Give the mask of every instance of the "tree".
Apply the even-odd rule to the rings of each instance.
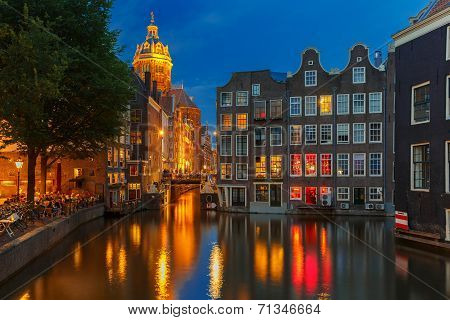
[[[55,1],[45,0],[33,2],[29,8],[25,5],[24,16],[17,14],[17,8],[25,1],[10,1],[6,8],[1,7],[0,17],[6,23],[1,27],[0,46],[0,86],[3,90],[0,95],[0,118],[3,124],[0,128],[0,134],[9,138],[8,143],[17,143],[23,152],[27,153],[29,163],[28,200],[34,199],[36,157],[40,154],[45,164],[50,155],[54,158],[65,156],[81,158],[91,157],[106,147],[121,131],[125,107],[132,94],[130,74],[127,66],[116,57],[120,50],[117,46],[118,32],[108,30],[110,15],[111,1],[101,0],[65,0]],[[14,73],[17,64],[21,64],[21,76],[17,77]],[[20,42],[16,39],[19,35],[28,40]],[[35,92],[39,92],[37,99]]]

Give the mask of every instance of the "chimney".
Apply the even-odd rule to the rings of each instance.
[[[382,52],[378,50],[379,51],[375,51],[374,59],[375,67],[378,68],[381,66],[382,62]]]
[[[157,82],[158,81],[154,80],[152,82],[152,88],[151,95],[152,97],[156,102],[157,98]]]
[[[151,91],[151,76],[150,72],[146,71],[145,74],[145,87],[148,93],[152,92]]]

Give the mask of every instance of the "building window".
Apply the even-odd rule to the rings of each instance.
[[[302,112],[302,98],[300,97],[291,97],[290,100],[290,116],[301,116]]]
[[[337,154],[337,175],[338,177],[342,177],[349,176],[350,172],[349,173],[350,167],[350,155],[348,154]]]
[[[349,125],[348,123],[346,124],[337,124],[337,143],[340,144],[348,144],[349,142]]]
[[[221,95],[221,106],[224,107],[230,107],[232,106],[232,102],[233,94],[232,92],[222,92]]]
[[[354,154],[353,155],[353,174],[355,177],[360,176],[365,176],[365,166],[366,154],[362,153],[356,153]]]
[[[270,159],[271,162],[270,165],[271,178],[274,179],[281,179],[283,175],[282,161],[283,157],[281,155],[279,156],[271,156]]]
[[[377,92],[373,93],[369,93],[369,113],[382,113],[382,93],[380,92]]]
[[[369,154],[369,175],[372,176],[382,176],[382,153],[373,153]]]
[[[354,67],[353,70],[353,84],[363,84],[366,82],[366,78],[365,67]]]
[[[350,189],[347,187],[338,187],[337,190],[337,201],[350,201]]]
[[[232,164],[230,163],[222,163],[221,166],[221,180],[232,180]]]
[[[306,154],[305,157],[305,176],[317,176],[317,155],[315,154]]]
[[[254,102],[255,120],[265,120],[266,118],[266,101],[256,101]]]
[[[302,126],[300,125],[291,125],[290,128],[290,144],[293,145],[301,145],[302,143]]]
[[[308,205],[316,205],[317,203],[317,188],[315,187],[306,187],[305,190],[305,203]]]
[[[383,201],[383,188],[381,187],[369,187],[369,201]]]
[[[317,84],[317,71],[315,70],[313,71],[305,71],[305,86],[308,87],[316,86]]]
[[[255,129],[255,147],[265,147],[266,145],[266,128],[264,127],[258,127],[256,128]]]
[[[232,114],[222,114],[220,115],[221,119],[221,131],[232,131]]]
[[[248,92],[246,91],[240,91],[236,92],[236,106],[248,106]]]
[[[236,180],[248,180],[248,166],[245,162],[245,164],[241,163],[237,163],[239,164],[236,164]]]
[[[282,127],[271,127],[270,130],[270,146],[282,146]]]
[[[83,174],[83,169],[81,168],[75,168],[74,171],[74,178],[82,177],[84,173]]]
[[[349,114],[349,94],[338,94],[337,97],[337,113],[338,115],[342,115]]]
[[[446,116],[447,120],[450,120],[450,74],[446,79]]]
[[[137,183],[133,184],[129,184],[129,200],[133,200],[140,199],[141,197],[141,185],[140,183]]]
[[[141,123],[142,121],[142,110],[138,109],[134,109],[130,110],[130,121],[133,123]]]
[[[236,156],[247,156],[248,154],[248,136],[246,135],[237,135],[236,138]]]
[[[291,154],[290,157],[290,175],[294,177],[298,177],[302,176],[302,155],[300,154]]]
[[[270,103],[270,115],[271,119],[282,119],[282,100],[271,100]]]
[[[321,176],[332,176],[332,154],[322,154],[320,155],[321,169]]]
[[[380,122],[376,123],[370,123],[369,126],[369,142],[372,143],[382,143],[382,123]]]
[[[266,160],[266,156],[257,156],[259,157],[255,157],[255,175],[256,179],[266,179],[267,177]]]
[[[260,84],[253,84],[252,87],[252,96],[260,96]]]
[[[246,113],[236,114],[236,122],[237,130],[244,131],[248,129],[248,114]]]
[[[138,176],[138,165],[136,164],[132,164],[134,165],[130,165],[130,176]]]
[[[139,131],[132,131],[134,132],[130,132],[130,143],[133,145],[141,145],[142,143],[142,133]]]
[[[296,201],[301,200],[302,200],[302,188],[300,187],[290,187],[290,200]]]
[[[313,144],[317,144],[317,126],[315,125],[305,125],[305,144],[309,145]]]
[[[423,145],[416,145],[412,147],[412,182],[413,190],[429,190],[430,186],[430,148],[428,143]]]
[[[232,190],[232,206],[235,207],[245,207],[246,203],[246,188],[237,187],[233,187]]]
[[[320,125],[320,144],[325,145],[333,144],[332,143],[332,125],[330,124],[323,124],[325,125]]]
[[[429,82],[416,86],[412,88],[412,124],[416,124],[425,123],[430,121],[430,82]]]
[[[317,96],[306,96],[305,99],[305,116],[316,116],[317,114]]]
[[[360,144],[365,143],[365,123],[354,123],[353,126],[353,143],[356,144]]]
[[[255,201],[258,202],[269,202],[269,185],[267,184],[256,184],[255,187]]]
[[[353,114],[364,114],[365,112],[365,93],[355,93],[357,94],[353,94]]]
[[[228,135],[222,135],[221,138],[220,148],[220,152],[221,156],[232,156],[232,136]]]
[[[320,115],[331,115],[332,113],[332,96],[330,95],[326,95],[324,96],[320,96]]]
[[[445,153],[446,151],[446,157],[445,166],[446,166],[445,170],[445,174],[446,178],[445,177],[446,183],[446,193],[450,193],[450,143],[448,140],[445,144],[446,148]]]

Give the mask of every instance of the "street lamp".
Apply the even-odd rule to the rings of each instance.
[[[23,166],[23,160],[19,157],[20,158],[16,160],[15,163],[17,170],[17,200],[21,199],[20,198],[20,170]]]

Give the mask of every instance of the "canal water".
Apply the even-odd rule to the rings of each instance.
[[[0,287],[0,298],[19,299],[443,299],[450,296],[450,259],[427,252],[412,250],[395,243],[392,233],[393,219],[360,217],[310,218],[288,216],[236,215],[200,212],[198,190],[183,195],[177,202],[162,212],[143,212],[119,220],[99,219],[83,226]]]

